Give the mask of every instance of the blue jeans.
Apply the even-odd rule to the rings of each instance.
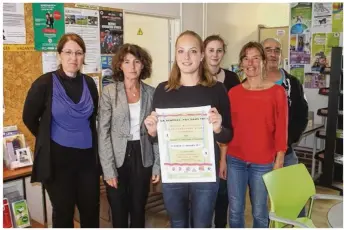
[[[227,155],[227,179],[229,206],[229,222],[230,228],[245,228],[245,218],[244,218],[246,194],[247,184],[249,187],[249,194],[252,208],[253,222],[253,228],[268,228],[269,221],[267,199],[268,195],[262,176],[273,169],[273,162],[268,164],[256,164],[243,161],[231,156]]]
[[[283,167],[285,167],[297,164],[299,163],[298,158],[295,152],[292,147],[288,147],[286,154],[284,158],[284,163]],[[306,213],[305,206],[301,211],[298,217],[306,217]]]
[[[163,195],[165,207],[170,218],[171,226],[173,228],[189,228],[189,201],[191,201],[192,225],[192,227],[197,228],[210,228],[212,223],[212,219],[219,183],[217,178],[217,182],[205,183],[162,183]]]

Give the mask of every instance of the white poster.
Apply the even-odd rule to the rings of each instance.
[[[42,60],[43,74],[47,73],[48,72],[56,71],[58,67],[59,62],[58,64],[57,53],[55,52],[42,52]]]
[[[313,3],[312,26],[313,25],[312,31],[313,33],[318,32],[332,32],[332,3]]]
[[[158,116],[158,123],[157,127],[162,181],[164,183],[180,183],[203,182],[216,182],[216,171],[214,145],[213,126],[208,120],[208,112],[211,106],[203,106],[201,107],[162,109],[156,109]]]
[[[86,52],[85,61],[86,65],[83,66],[82,73],[97,73],[101,71],[100,62],[101,58],[100,51],[99,18],[99,11],[97,10],[82,9],[74,8],[65,8],[65,33],[76,33],[82,37],[86,45]]]
[[[3,43],[6,44],[26,44],[26,35],[24,11],[24,3],[3,3]]]

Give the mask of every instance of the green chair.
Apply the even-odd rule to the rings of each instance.
[[[311,216],[314,200],[319,199],[328,199],[343,200],[342,196],[323,194],[317,194],[313,180],[304,164],[297,164],[272,171],[262,176],[268,192],[271,204],[271,209],[269,214],[270,222],[270,228],[279,228],[284,227],[287,225],[292,225],[296,227],[315,228],[315,227],[311,219]],[[310,205],[307,217],[298,218],[298,216],[304,206],[305,206],[310,198]]]

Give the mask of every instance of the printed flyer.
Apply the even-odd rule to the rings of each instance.
[[[291,3],[291,23],[290,21],[291,34],[298,34],[311,32],[310,31],[312,20],[312,3],[306,3],[302,2],[304,3]]]
[[[300,82],[302,85],[304,82],[304,65],[291,65],[290,68],[290,74],[297,78]]]
[[[64,16],[64,3],[32,3],[33,20],[34,34],[34,38],[35,50],[40,51],[56,51],[57,44],[62,35],[65,33]]]
[[[100,19],[100,40],[101,54],[109,54],[116,53],[116,52],[121,45],[123,45],[123,12],[121,11],[113,11],[101,10],[99,11]]]

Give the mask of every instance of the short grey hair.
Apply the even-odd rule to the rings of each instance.
[[[282,47],[282,45],[280,41],[278,40],[280,39],[274,38],[268,38],[264,39],[261,43],[261,45],[265,46],[264,45],[264,43],[268,41],[273,41],[279,44],[280,47]]]

